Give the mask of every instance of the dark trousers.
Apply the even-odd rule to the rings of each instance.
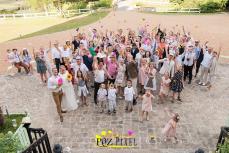
[[[60,68],[61,62],[62,61],[58,58],[53,59],[55,60],[55,63],[58,73]]]
[[[97,94],[101,84],[103,83],[94,82],[94,101],[96,105],[97,103]]]
[[[192,73],[193,65],[191,66],[184,65],[184,80],[185,82],[187,75],[189,77],[189,81],[193,80],[192,79]]]
[[[198,61],[196,63],[196,74],[194,75],[197,75],[198,74],[201,63],[202,62]]]
[[[115,79],[108,79],[108,84],[112,84],[110,83],[114,84],[115,83]]]

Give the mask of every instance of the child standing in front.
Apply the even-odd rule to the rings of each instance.
[[[86,81],[84,77],[82,72],[79,70],[78,69],[77,74],[76,83],[78,87],[78,96],[81,97],[82,105],[82,106],[84,105],[88,106],[88,102],[87,104],[86,99],[88,92],[86,85]]]
[[[100,114],[101,113],[105,112],[103,111],[105,110],[107,97],[106,98],[107,94],[107,90],[105,89],[105,85],[103,82],[100,86],[100,87],[97,94],[98,96],[97,95],[99,104],[100,108],[99,112],[100,110]]]
[[[178,113],[174,113],[170,111],[167,109],[164,110],[167,112],[168,116],[170,116],[171,119],[169,120],[162,130],[162,133],[165,138],[164,141],[167,141],[172,139],[173,137],[175,141],[174,143],[177,143],[176,130],[177,124],[180,118]]]
[[[164,98],[168,96],[170,87],[170,83],[171,81],[169,77],[169,73],[167,71],[162,78],[160,92],[159,93],[159,97],[162,104],[164,102]]]
[[[116,113],[116,109],[115,111],[116,105],[116,95],[117,91],[114,87],[114,84],[111,83],[109,86],[108,93],[108,101],[109,107],[108,114],[109,114],[113,113],[111,112]]]
[[[128,80],[127,85],[124,90],[124,93],[126,104],[125,110],[131,112],[133,109],[133,101],[135,93],[135,92],[132,86],[132,81],[130,80]]]
[[[140,120],[140,122],[143,122],[144,116],[145,113],[146,115],[146,120],[149,121],[149,114],[152,110],[152,99],[155,97],[151,94],[150,90],[146,90],[146,92],[142,97],[142,110]]]

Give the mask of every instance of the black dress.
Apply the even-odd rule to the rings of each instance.
[[[183,72],[181,71],[177,71],[174,75],[171,81],[171,90],[175,92],[181,92],[183,88],[182,78],[183,76]]]

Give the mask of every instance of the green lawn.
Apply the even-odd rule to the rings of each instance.
[[[36,36],[40,35],[49,34],[57,32],[64,31],[69,29],[73,29],[79,27],[87,25],[97,21],[98,20],[106,16],[109,12],[105,11],[106,12],[99,12],[91,14],[88,16],[80,18],[73,19],[63,23],[52,26],[36,32],[24,35],[20,37],[14,39],[21,39]]]
[[[8,116],[5,116],[4,121],[4,125],[2,126],[0,126],[0,133],[6,134],[9,132],[7,131],[12,131],[14,133],[20,125],[23,117],[25,117],[25,115],[23,114],[12,114]],[[17,125],[17,126],[15,129],[12,125],[12,120],[15,119],[16,119]]]

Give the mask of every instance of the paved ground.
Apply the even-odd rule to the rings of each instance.
[[[228,105],[229,91],[228,76],[229,72],[228,65],[220,65],[218,71],[219,75],[214,86],[210,92],[205,87],[200,87],[194,83],[191,85],[186,84],[185,89],[182,95],[184,102],[183,104],[172,104],[169,102],[159,105],[153,102],[153,111],[150,115],[150,121],[142,123],[138,121],[139,118],[140,104],[136,105],[132,113],[124,113],[123,101],[118,101],[118,107],[116,116],[110,116],[97,113],[90,97],[87,99],[91,102],[89,107],[79,107],[76,111],[70,112],[64,115],[64,121],[61,125],[56,111],[55,106],[50,93],[45,86],[40,85],[37,76],[18,76],[12,77],[0,76],[0,102],[9,106],[10,113],[20,113],[26,110],[31,114],[32,120],[32,127],[43,128],[48,131],[51,144],[60,143],[65,147],[67,146],[71,147],[74,153],[132,153],[147,153],[151,152],[160,153],[193,153],[195,149],[201,147],[208,151],[214,150],[220,130],[220,127],[224,125],[229,116]],[[95,135],[104,130],[109,130],[115,131],[120,134],[125,134],[129,130],[134,130],[137,143],[137,147],[133,149],[102,149],[95,146]],[[166,107],[180,114],[181,118],[177,128],[177,135],[179,140],[178,144],[167,143],[161,142],[161,130],[169,118],[164,111]],[[149,143],[150,135],[156,135],[156,143]]]

